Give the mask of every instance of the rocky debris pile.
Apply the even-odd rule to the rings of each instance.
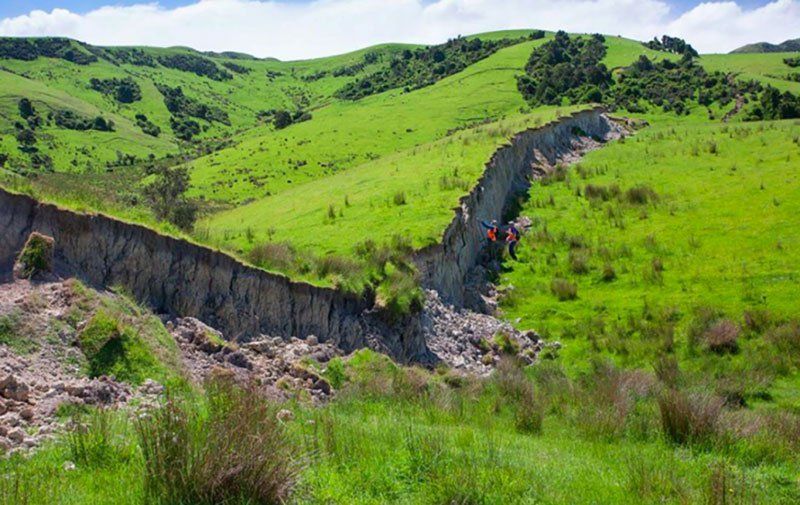
[[[66,419],[58,418],[59,410],[65,405],[85,405],[118,408],[134,399],[142,409],[156,402],[164,387],[150,380],[136,388],[108,377],[87,378],[80,365],[83,355],[76,345],[78,330],[86,321],[73,321],[75,312],[71,310],[76,302],[75,288],[70,282],[31,282],[25,279],[3,284],[0,290],[0,318],[7,322],[14,321],[17,338],[16,346],[0,344],[0,453],[36,446],[62,429]]]
[[[533,364],[545,350],[548,356],[553,356],[561,346],[558,342],[544,343],[534,331],[518,331],[511,325],[492,316],[454,307],[443,302],[436,291],[428,290],[426,294],[426,301],[422,316],[423,320],[423,330],[430,350],[445,364],[455,369],[480,375],[486,375],[490,373],[502,354],[515,354],[527,363]]]
[[[39,355],[27,357],[17,355],[0,345],[0,453],[13,451],[18,449],[35,447],[61,430],[66,419],[58,419],[59,408],[66,405],[81,405],[117,408],[136,398],[140,408],[152,405],[163,391],[163,387],[153,381],[147,381],[137,389],[107,377],[94,378],[75,377],[64,371],[55,363]]]
[[[312,335],[304,339],[293,338],[286,340],[280,337],[266,337],[240,344],[225,341],[222,334],[194,318],[178,318],[166,322],[166,326],[178,343],[186,366],[192,379],[199,384],[215,373],[228,373],[243,382],[256,381],[272,398],[285,399],[299,393],[309,395],[313,402],[322,402],[333,392],[330,384],[307,363],[312,360],[323,365],[343,352],[330,342],[319,342],[318,338]]]

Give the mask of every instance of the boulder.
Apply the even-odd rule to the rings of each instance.
[[[31,391],[28,385],[19,381],[14,375],[9,375],[0,380],[0,396],[13,400],[21,402],[27,402],[30,398]]]

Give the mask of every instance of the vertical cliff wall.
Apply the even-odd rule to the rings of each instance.
[[[195,317],[220,330],[230,339],[247,340],[262,334],[284,336],[303,336],[313,334],[351,348],[363,345],[362,313],[374,305],[371,299],[315,286],[250,267],[223,253],[188,242],[159,234],[145,227],[116,220],[106,216],[76,213],[38,202],[29,196],[13,194],[0,190],[0,280],[10,277],[14,260],[32,230],[55,238],[55,267],[58,274],[77,277],[94,286],[104,287],[121,286],[156,312]],[[419,349],[408,349],[413,355]]]
[[[455,217],[444,233],[441,243],[418,252],[416,259],[424,285],[439,292],[441,299],[456,305],[462,305],[465,297],[465,281],[470,270],[476,266],[486,243],[485,233],[480,224],[481,220],[501,220],[506,212],[519,196],[527,192],[534,177],[546,173],[562,161],[573,161],[578,155],[602,142],[619,136],[622,129],[605,115],[601,107],[576,113],[538,128],[526,130],[515,135],[508,144],[498,149],[486,165],[483,176],[469,194],[461,198],[459,207],[455,208]]]

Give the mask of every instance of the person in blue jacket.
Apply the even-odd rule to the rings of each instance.
[[[513,260],[518,261],[515,250],[518,243],[520,239],[520,232],[516,227],[513,222],[509,222],[506,228],[506,242],[509,248],[509,254]]]

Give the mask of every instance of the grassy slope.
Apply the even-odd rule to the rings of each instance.
[[[765,53],[761,54],[710,54],[702,55],[699,61],[708,71],[718,71],[738,73],[739,77],[744,80],[756,80],[774,87],[782,91],[789,91],[795,94],[800,94],[800,82],[795,82],[785,79],[786,75],[796,71],[783,63],[784,58],[796,55],[796,53]]]
[[[473,185],[493,151],[513,133],[569,112],[572,108],[542,108],[529,113],[519,112],[525,105],[517,91],[515,77],[524,66],[532,47],[545,41],[535,41],[508,48],[431,87],[410,93],[393,91],[352,104],[345,103],[318,111],[313,121],[244,143],[236,148],[211,155],[198,161],[194,181],[203,181],[210,174],[219,179],[238,164],[265,158],[265,163],[281,163],[281,158],[306,160],[309,164],[297,170],[280,169],[281,176],[291,177],[292,185],[278,180],[262,189],[278,193],[209,218],[199,226],[215,242],[243,250],[268,237],[319,253],[348,253],[356,243],[368,237],[380,242],[396,234],[408,235],[418,247],[438,240],[465,188]],[[667,56],[647,49],[637,42],[609,36],[608,65],[625,65],[645,53],[654,58]],[[325,163],[359,153],[388,153],[408,146],[415,146],[331,175],[314,170],[313,163]],[[223,191],[237,199],[252,194],[251,185],[244,177],[226,178],[227,188],[217,185],[212,195]],[[423,139],[441,137],[446,129],[466,125],[482,118],[502,117],[506,118],[422,145]],[[447,186],[441,178],[455,175],[465,183],[463,188]],[[349,139],[342,143],[319,144],[329,137]],[[407,204],[395,205],[394,196],[403,193]],[[207,167],[213,163],[220,167],[215,175]],[[332,204],[336,218],[330,219],[327,211]],[[258,152],[244,148],[259,145]],[[262,173],[271,168],[253,168]],[[363,156],[347,163],[357,164]],[[279,150],[273,145],[284,142]],[[375,123],[379,114],[383,121]]]
[[[522,212],[535,218],[535,230],[523,239],[519,263],[508,263],[502,282],[513,289],[502,307],[508,319],[519,319],[519,326],[535,327],[554,338],[568,338],[566,353],[570,362],[583,363],[591,348],[590,341],[570,335],[585,335],[595,320],[611,325],[642,317],[644,306],[675,307],[679,310],[678,336],[681,343],[695,306],[713,306],[738,321],[745,310],[767,309],[778,317],[796,316],[800,310],[796,296],[800,203],[797,199],[800,125],[795,121],[723,126],[691,118],[680,120],[662,116],[649,118],[655,124],[624,143],[619,142],[588,155],[580,165],[589,178],[583,179],[573,170],[567,181],[533,187],[529,203]],[[616,183],[623,191],[638,185],[648,185],[660,195],[659,204],[642,206],[616,202],[592,203],[576,193],[579,187],[584,194],[586,184],[609,186]],[[649,366],[654,355],[631,340],[630,349],[610,354],[627,366]],[[586,242],[589,273],[575,274],[569,260],[571,236]],[[578,284],[578,300],[561,302],[549,291],[552,278],[562,277]],[[774,391],[777,400],[800,406],[797,393]],[[606,262],[615,269],[617,277],[613,282],[603,282],[600,276]],[[653,275],[653,262],[657,257],[664,265],[661,279]],[[733,360],[747,369],[747,352]],[[746,343],[748,349],[759,344]],[[717,154],[709,152],[716,145]]]
[[[193,163],[193,180],[195,194],[232,203],[279,192],[292,185],[345,170],[380,156],[429,142],[442,136],[449,129],[489,118],[498,118],[524,106],[524,102],[516,90],[514,76],[522,68],[534,42],[505,49],[458,74],[449,77],[432,86],[408,93],[395,90],[353,102],[337,102],[315,112],[313,120],[275,132],[265,129],[252,132],[238,145],[197,160]]]
[[[182,87],[186,95],[205,103],[221,107],[229,113],[231,126],[200,121],[205,131],[197,138],[224,137],[257,126],[256,113],[262,110],[276,108],[315,107],[330,99],[331,93],[356,77],[352,76],[334,77],[330,75],[314,81],[303,81],[303,77],[319,71],[326,71],[359,62],[366,52],[378,52],[386,58],[408,46],[387,44],[339,56],[301,62],[283,62],[271,60],[235,60],[219,57],[211,58],[218,64],[231,61],[251,69],[247,74],[233,73],[233,79],[219,82],[190,73],[158,66],[154,68],[125,64],[116,65],[104,60],[87,65],[77,65],[58,59],[42,58],[32,61],[3,60],[4,71],[0,72],[0,83],[4,92],[0,98],[0,115],[3,119],[2,146],[6,152],[16,153],[12,124],[18,120],[17,103],[21,97],[31,98],[35,106],[43,105],[45,111],[57,108],[69,108],[85,115],[102,115],[113,118],[118,126],[114,133],[76,132],[54,128],[46,129],[46,133],[54,137],[57,143],[43,150],[54,158],[56,171],[76,170],[70,162],[76,157],[80,169],[87,169],[87,163],[114,160],[118,151],[144,158],[151,153],[159,157],[179,149],[169,124],[170,116],[156,87],[156,83]],[[121,104],[89,88],[89,79],[94,78],[132,77],[142,88],[142,100],[129,104]],[[137,113],[142,113],[161,128],[163,134],[157,139],[143,134],[134,124]],[[185,49],[140,48],[154,56],[192,52]],[[87,142],[98,147],[88,154],[78,152]],[[383,64],[379,62],[360,71],[368,72]],[[281,74],[271,78],[266,75],[269,70]]]

